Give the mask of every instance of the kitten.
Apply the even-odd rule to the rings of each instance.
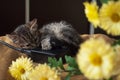
[[[40,34],[37,23],[37,19],[33,19],[33,20],[25,24],[19,26],[10,34],[7,35],[12,39],[13,43],[14,43],[18,46],[17,47],[23,48],[27,48],[31,49],[34,48],[39,47],[40,43]]]
[[[22,48],[34,48],[39,47],[44,50],[51,50],[57,48],[72,47],[78,48],[80,43],[82,42],[82,40],[77,32],[71,25],[64,21],[51,23],[43,26],[39,31],[37,24],[37,20],[35,19],[30,22],[23,25],[18,26],[9,36],[13,41],[15,44]]]
[[[33,19],[33,20],[25,24],[18,26],[11,34],[7,34],[8,37],[10,38],[17,48],[18,48],[33,49],[39,47],[40,47],[41,44],[40,43],[41,34],[39,30],[39,28],[37,24],[37,19]],[[31,54],[27,54],[34,62],[41,63],[47,62],[47,60],[48,56],[40,54],[36,54],[32,53]]]
[[[37,47],[38,47],[43,50],[52,50],[54,51],[56,49],[67,49],[65,48],[69,49],[69,52],[67,52],[67,51],[62,53],[57,56],[58,58],[62,55],[63,58],[65,54],[66,56],[67,54],[75,56],[75,52],[76,54],[79,47],[79,45],[82,41],[82,40],[79,34],[71,25],[64,21],[51,23],[43,26],[40,30],[37,25],[37,20],[35,19],[25,24],[18,26],[12,33],[8,35],[11,40],[12,38],[13,43],[14,43],[18,46],[16,47],[23,48],[33,49]],[[47,61],[48,56],[40,54],[31,54],[30,56],[35,62],[39,62],[42,63]],[[60,53],[59,51],[58,53]]]
[[[61,48],[59,47],[63,48],[66,47],[70,49],[71,52],[72,50],[73,54],[76,53],[79,47],[79,45],[82,41],[82,39],[79,34],[72,26],[73,25],[71,25],[64,21],[60,21],[62,22],[56,22],[48,24],[43,26],[44,27],[40,29],[41,37],[41,46],[43,50],[50,50],[55,48],[57,47]]]

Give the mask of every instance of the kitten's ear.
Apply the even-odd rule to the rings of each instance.
[[[25,24],[26,26],[30,28],[30,30],[36,30],[38,27],[37,23],[37,19],[36,18],[31,21]]]

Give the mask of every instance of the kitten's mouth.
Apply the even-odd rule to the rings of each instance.
[[[69,50],[67,48],[63,49],[47,50],[43,50],[39,48],[30,49],[22,48],[18,48],[5,42],[1,40],[0,39],[0,43],[10,48],[15,50],[26,54],[29,55],[34,54],[32,55],[36,54],[40,54],[54,57],[55,56],[61,55],[61,53],[64,53]]]

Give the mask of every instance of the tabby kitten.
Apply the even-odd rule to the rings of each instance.
[[[37,23],[37,19],[33,19],[33,20],[25,24],[18,26],[12,33],[7,35],[13,42],[16,46],[16,47],[20,48],[33,49],[39,47],[40,49],[41,34],[38,27]],[[30,58],[31,56],[31,58],[34,62],[41,63],[47,62],[47,60],[48,56],[40,54],[36,54],[32,53],[31,54],[27,54]]]
[[[35,48],[40,46],[40,37],[41,35],[39,31],[37,23],[37,19],[33,19],[33,20],[25,24],[19,26],[10,34],[7,35],[12,39],[13,43],[14,43],[18,46],[16,47],[25,48],[29,48],[30,49]]]

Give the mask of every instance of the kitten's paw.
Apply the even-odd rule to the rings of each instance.
[[[45,38],[47,39],[43,39],[41,42],[41,45],[43,50],[48,50],[52,49],[51,42],[50,44],[50,39],[49,38]]]

